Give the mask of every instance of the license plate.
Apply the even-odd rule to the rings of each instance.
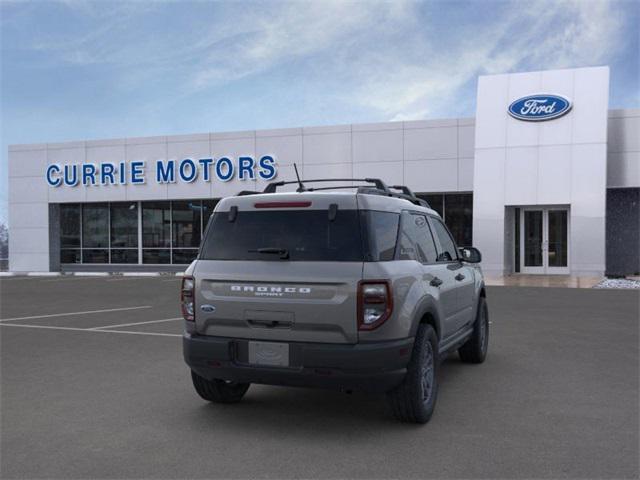
[[[289,367],[289,344],[283,343],[263,342],[249,341],[248,358],[250,364],[260,365]]]

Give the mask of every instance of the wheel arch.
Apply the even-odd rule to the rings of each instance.
[[[442,327],[438,310],[433,300],[429,299],[421,306],[415,317],[416,320],[413,323],[411,333],[412,337],[416,335],[418,328],[421,324],[427,324],[433,327],[439,340],[441,339]]]

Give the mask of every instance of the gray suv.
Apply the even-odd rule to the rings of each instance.
[[[247,192],[221,200],[209,220],[197,259],[188,268],[182,281],[181,304],[186,326],[183,342],[185,360],[190,368],[195,391],[203,398],[211,402],[233,403],[241,400],[251,383],[332,388],[347,391],[385,392],[394,415],[401,421],[426,423],[433,413],[438,391],[439,362],[456,349],[464,362],[482,363],[488,351],[488,313],[479,252],[473,248],[457,248],[452,236],[437,213],[405,187],[389,187],[379,179],[346,179],[315,188],[306,185],[327,180],[270,183],[263,193]],[[278,188],[295,183],[299,185],[296,192],[277,192]]]

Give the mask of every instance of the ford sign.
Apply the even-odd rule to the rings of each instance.
[[[568,98],[557,95],[547,94],[537,94],[520,98],[516,100],[509,105],[508,111],[511,116],[517,119],[527,121],[542,121],[554,119],[563,116],[571,110],[572,104]]]

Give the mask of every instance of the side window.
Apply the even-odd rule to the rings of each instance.
[[[402,215],[402,227],[399,242],[399,253],[398,258],[401,260],[416,260],[422,263],[433,263],[436,259],[436,249],[427,219],[424,215],[414,214],[404,212]]]
[[[399,217],[401,216],[397,213],[374,211],[361,211],[363,222],[367,227],[363,235],[363,239],[368,240],[368,256],[370,260],[376,262],[393,260],[395,252],[398,233]]]
[[[432,218],[432,224],[434,228],[434,232],[439,240],[441,246],[441,250],[437,258],[437,261],[442,262],[446,262],[455,260],[458,258],[456,246],[450,234],[442,222],[436,218]]]

